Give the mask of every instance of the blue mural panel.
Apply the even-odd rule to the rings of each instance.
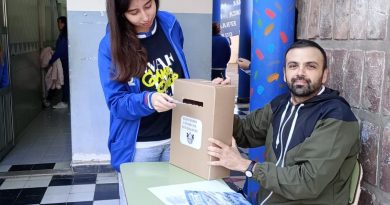
[[[250,110],[252,111],[263,107],[274,98],[279,95],[288,91],[288,89],[283,79],[283,69],[285,62],[284,56],[286,51],[294,40],[295,16],[295,0],[253,0],[252,32],[251,64],[250,91]],[[248,192],[249,200],[254,204],[258,203],[256,199],[259,186],[256,182],[249,180],[248,187]],[[264,161],[264,147],[249,150],[249,154],[251,159],[258,161]]]

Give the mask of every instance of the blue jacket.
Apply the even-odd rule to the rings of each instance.
[[[7,58],[4,54],[3,59],[3,63],[0,63],[0,88],[3,88],[9,86],[9,80],[8,69]]]
[[[151,114],[156,111],[150,108],[145,104],[144,99],[147,92],[140,92],[140,79],[134,78],[130,83],[121,83],[111,79],[111,67],[113,66],[111,58],[110,35],[108,31],[101,41],[99,47],[98,56],[98,60],[100,79],[107,105],[110,111],[110,128],[109,133],[108,146],[111,156],[111,164],[116,171],[120,171],[120,164],[133,161],[136,141],[141,118]],[[167,12],[159,11],[157,14],[157,19],[176,53],[179,59],[183,69],[184,77],[189,79],[189,74],[183,50],[183,34],[180,25],[174,16]]]
[[[49,62],[49,65],[52,65],[59,57],[64,67],[64,65],[68,65],[68,43],[67,34],[61,33],[60,33],[58,37],[56,42],[56,46],[54,54],[53,53],[52,57]]]
[[[222,36],[218,34],[219,35],[213,35],[212,38],[212,68],[226,68],[231,56],[231,49],[227,38]]]

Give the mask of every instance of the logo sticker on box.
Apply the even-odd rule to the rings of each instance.
[[[186,145],[195,149],[200,149],[201,145],[202,133],[202,123],[200,120],[193,118],[185,116],[181,116],[180,133],[180,142],[185,145]]]

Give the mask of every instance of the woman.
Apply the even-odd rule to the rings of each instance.
[[[107,14],[109,23],[106,34],[101,41],[99,47],[98,59],[100,78],[107,105],[110,111],[110,127],[108,145],[111,156],[111,164],[118,173],[119,182],[121,183],[120,164],[125,162],[168,161],[170,148],[170,139],[171,109],[176,106],[172,97],[172,83],[178,78],[189,78],[189,75],[183,50],[183,36],[181,28],[175,17],[167,12],[158,11],[159,0],[107,0]],[[120,183],[120,192],[121,204],[124,203],[124,193]]]
[[[169,144],[171,117],[171,109],[176,106],[172,97],[172,84],[176,78],[189,78],[189,75],[183,50],[183,36],[181,28],[174,16],[166,12],[158,11],[159,0],[107,0],[107,12],[109,24],[106,34],[100,42],[98,58],[100,78],[108,107],[110,111],[110,130],[108,144],[111,156],[111,163],[114,169],[120,172],[120,163],[136,161],[168,161],[170,148]]]
[[[70,101],[70,94],[69,73],[68,52],[68,48],[67,27],[67,19],[65,16],[61,16],[57,18],[57,23],[59,31],[60,32],[56,42],[56,46],[55,51],[51,59],[50,59],[48,67],[52,66],[54,62],[58,59],[60,59],[62,65],[63,71],[64,80],[64,84],[62,87],[62,97],[61,102],[60,102],[52,107],[58,109],[63,108],[67,108]]]

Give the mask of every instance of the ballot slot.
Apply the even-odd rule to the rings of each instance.
[[[185,104],[195,105],[201,107],[203,107],[203,102],[190,99],[184,98],[182,102]]]

